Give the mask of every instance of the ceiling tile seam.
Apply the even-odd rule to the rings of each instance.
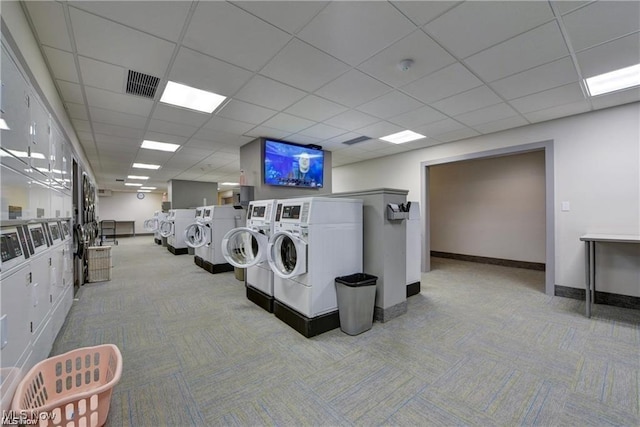
[[[319,15],[332,1],[326,1],[324,6],[315,13],[312,17],[308,19],[308,21],[302,24],[296,32],[291,32],[272,23],[257,15],[250,11],[243,8],[234,1],[228,1],[228,3],[236,7],[246,13],[273,27],[290,35],[294,36],[303,29]]]
[[[72,53],[74,59],[74,63],[78,77],[81,92],[90,128],[94,146],[98,157],[98,164],[101,172],[103,168],[100,151],[96,142],[95,132],[89,109],[88,100],[81,71],[79,62],[77,46],[75,42],[75,37],[71,20],[68,3],[66,2],[61,4],[63,11],[67,32],[73,52]],[[61,91],[59,92],[61,99],[62,97]]]
[[[583,94],[589,105],[590,111],[594,111],[594,107],[585,84],[582,72],[578,62],[577,57],[567,30],[564,23],[562,16],[557,9],[556,3],[550,2],[550,6],[554,15],[566,46],[568,50],[575,70],[578,76],[578,83]]]
[[[581,4],[573,8],[562,13],[559,11],[559,16],[565,16],[572,13],[577,11],[601,0],[592,0],[582,4]],[[549,0],[550,5],[554,1]],[[557,1],[559,0],[554,0]]]
[[[582,49],[578,50],[575,51],[576,54],[582,53],[591,49],[599,47],[615,41],[617,41],[626,37],[628,37],[632,35],[636,35],[640,36],[640,30],[636,30],[607,40],[590,46]],[[640,16],[639,19],[640,21]]]
[[[165,88],[168,81],[168,78],[172,69],[186,33],[196,9],[197,4],[196,2],[192,2],[184,22],[179,36],[176,42],[171,41],[170,43],[174,44],[174,48],[163,75],[158,85],[158,88]],[[149,131],[149,127],[160,97],[157,91],[156,95],[145,123],[143,137],[144,138]],[[134,159],[137,159],[140,153],[143,149],[139,147],[135,155]],[[176,155],[175,153],[166,160],[162,166],[166,165],[167,162]]]
[[[464,3],[464,1],[459,1],[447,9],[431,19],[425,23],[421,24],[414,21],[411,17],[406,14],[396,6],[396,1],[389,1],[390,5],[395,8],[398,12],[404,16],[418,27],[424,26],[430,23],[456,8]]]

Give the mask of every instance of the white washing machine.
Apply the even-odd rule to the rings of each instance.
[[[183,230],[195,219],[195,209],[173,209],[170,210],[166,220],[160,223],[160,228],[161,236],[167,238],[167,249],[175,255],[188,254],[188,247],[185,241]]]
[[[30,367],[26,364],[31,352],[31,335],[29,314],[24,308],[30,306],[31,301],[30,264],[29,259],[32,253],[27,243],[24,226],[3,226],[0,232],[1,253],[0,276],[0,354],[0,384],[1,406],[2,410],[9,410],[13,394],[19,382]]]
[[[268,240],[273,235],[274,220],[277,200],[250,201],[248,206],[246,226],[233,229],[226,234],[222,241],[222,252],[226,260],[235,267],[246,269],[245,275],[246,281],[246,294],[248,299],[269,312],[273,312],[274,294],[273,288],[274,274],[267,261]]]
[[[267,255],[269,264],[274,272],[274,314],[306,337],[310,337],[338,327],[339,321],[335,281],[336,277],[362,272],[363,258],[363,201],[358,199],[345,199],[318,197],[309,197],[284,200],[278,200],[275,214],[274,233],[269,240]]]
[[[148,219],[144,221],[143,225],[145,230],[149,232],[154,232],[154,242],[159,245],[163,244],[162,243],[159,227],[161,221],[166,220],[167,214],[161,211],[155,211],[153,218]]]
[[[202,219],[191,224],[184,229],[185,240],[189,246],[196,248],[196,253],[197,257],[195,261],[197,265],[214,274],[233,270],[233,266],[227,262],[221,251],[222,240],[226,233],[234,228],[244,224],[244,210],[239,206],[227,205],[205,206]]]

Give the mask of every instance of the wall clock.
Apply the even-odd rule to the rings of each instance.
[[[139,193],[141,192],[137,193],[137,198],[141,200],[145,198],[145,194],[143,193]]]

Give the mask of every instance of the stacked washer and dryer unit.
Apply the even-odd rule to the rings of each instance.
[[[234,230],[225,237],[222,248],[228,261],[237,266],[247,268],[247,297],[269,311],[270,280],[273,276],[273,313],[280,319],[306,337],[312,337],[340,326],[335,281],[336,277],[362,272],[363,260],[363,200],[320,197],[307,197],[274,201],[264,201],[250,202],[248,228]],[[269,205],[276,207],[270,222],[267,210]],[[264,255],[274,276],[268,274],[264,265]]]
[[[167,238],[167,249],[175,255],[188,254],[188,247],[185,240],[183,231],[189,224],[193,222],[196,214],[196,209],[170,209],[166,219],[160,222],[160,236]]]
[[[248,299],[269,312],[273,312],[274,300],[274,273],[268,263],[267,256],[268,242],[273,233],[274,221],[277,201],[273,200],[249,201],[247,212],[246,227],[235,228],[227,233],[222,240],[222,251],[225,258],[234,267],[246,269],[246,295]]]
[[[184,238],[187,245],[195,249],[194,262],[200,267],[213,274],[232,271],[234,266],[227,262],[221,251],[221,247],[223,238],[228,231],[243,224],[244,211],[241,206],[225,205],[211,205],[202,208],[202,216],[192,223],[187,226],[184,230]]]

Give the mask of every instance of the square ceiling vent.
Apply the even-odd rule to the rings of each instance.
[[[126,86],[126,93],[151,99],[155,97],[156,92],[160,79],[160,78],[146,74],[131,70],[129,70]]]

